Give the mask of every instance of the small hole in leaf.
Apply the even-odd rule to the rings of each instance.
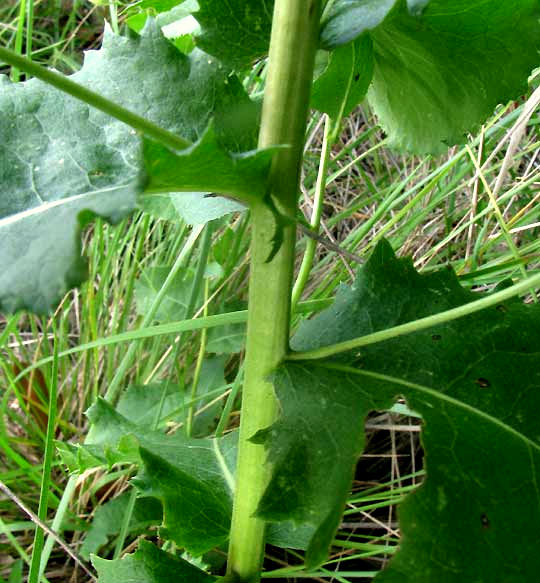
[[[358,82],[360,78],[360,74],[356,74],[354,78],[354,81],[357,82]]]
[[[440,341],[442,337],[440,336],[442,335],[437,334],[433,334],[432,336],[432,340],[435,341]]]
[[[481,516],[481,520],[482,526],[484,529],[489,529],[490,527],[490,522],[488,517],[484,512]]]
[[[489,388],[491,385],[490,381],[487,379],[483,377],[481,377],[477,379],[476,378],[475,383],[481,388]]]

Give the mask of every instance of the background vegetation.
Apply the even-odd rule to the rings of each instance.
[[[82,288],[69,293],[50,319],[20,313],[0,321],[0,581],[25,581],[36,527],[25,508],[36,514],[41,493],[49,395],[58,392],[55,434],[58,440],[78,442],[87,430],[86,408],[112,386],[147,385],[167,381],[185,393],[184,406],[171,417],[170,431],[187,422],[202,431],[220,418],[219,431],[237,425],[236,399],[242,363],[242,326],[132,339],[117,336],[138,328],[155,293],[160,266],[171,266],[181,252],[188,257],[156,320],[163,322],[178,319],[179,309],[188,317],[242,309],[247,290],[248,232],[245,213],[235,213],[208,224],[196,240],[189,224],[178,224],[174,208],[144,209],[115,228],[98,222],[86,231],[83,251],[89,260],[90,279]],[[525,107],[538,108],[539,74],[531,78],[530,91],[521,101],[498,109],[476,137],[440,158],[403,156],[386,149],[384,138],[366,104],[360,107],[347,119],[339,142],[332,151],[317,259],[303,299],[328,301],[342,282],[352,282],[356,270],[383,236],[388,239],[399,255],[412,255],[416,267],[424,272],[451,264],[465,287],[486,290],[510,277],[539,270],[540,187],[539,118],[533,112],[521,136],[514,124]],[[358,467],[347,510],[328,563],[316,573],[302,575],[302,581],[369,581],[399,545],[395,508],[401,498],[422,480],[422,453],[418,443],[419,421],[402,406],[391,413],[373,415],[367,424],[368,448]],[[149,505],[135,509],[129,525],[118,520],[133,501],[129,493],[130,468],[107,473],[92,470],[80,476],[71,509],[60,530],[63,539],[86,565],[90,550],[108,558],[132,549],[137,534],[154,537],[159,518]],[[37,0],[30,6],[33,23],[31,54],[35,60],[69,74],[81,67],[82,51],[99,47],[104,19],[121,28],[131,6],[104,2]],[[324,117],[314,112],[308,128],[301,208],[309,221],[322,142]],[[0,43],[24,51],[23,30],[27,2],[4,2],[0,8]],[[89,576],[57,544],[44,574],[47,581],[89,581]],[[301,554],[269,547],[264,577],[294,581]],[[50,471],[50,525],[69,474],[55,454]],[[215,353],[215,371],[199,369],[199,355],[205,351]],[[246,77],[251,91],[260,91],[262,65]],[[307,240],[302,233],[298,240],[299,258]],[[59,356],[56,371],[51,357],[56,349]],[[18,78],[6,66],[0,72]],[[219,553],[207,560],[224,561]]]

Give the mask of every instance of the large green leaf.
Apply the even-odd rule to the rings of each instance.
[[[211,439],[190,439],[179,433],[169,436],[132,422],[120,414],[104,401],[100,400],[89,410],[88,415],[95,427],[93,445],[95,453],[97,445],[103,447],[103,453],[95,458],[107,461],[106,449],[117,450],[116,457],[109,451],[108,458],[117,461],[133,462],[145,468],[135,482],[142,495],[157,498],[162,502],[164,515],[162,535],[195,554],[201,554],[226,541],[228,537],[232,503],[232,473],[235,466],[237,437],[234,432],[219,440]],[[80,446],[84,452],[88,446]]]
[[[235,68],[240,68],[250,64],[255,60],[266,55],[268,51],[273,9],[273,0],[199,0],[199,11],[194,14],[202,29],[201,33],[197,38],[197,44],[208,53],[217,56],[221,61],[230,65]]]
[[[145,540],[141,540],[137,551],[120,559],[112,560],[107,560],[97,557],[92,557],[92,562],[98,573],[98,583],[171,583],[172,581],[180,583],[211,583],[217,579],[189,563],[160,549]]]
[[[92,443],[81,445],[57,443],[63,460],[72,472],[82,472],[90,468],[111,466],[120,463],[133,463],[142,468],[134,482],[142,495],[158,498],[163,506],[164,519],[161,534],[195,554],[201,554],[227,541],[232,513],[232,499],[235,477],[237,432],[232,432],[219,439],[190,439],[179,433],[167,435],[149,428],[145,418],[141,424],[141,408],[152,399],[138,391],[129,390],[123,409],[133,420],[121,414],[101,398],[87,412],[93,426]],[[313,531],[312,525],[295,525],[289,520],[281,524],[271,526],[268,541],[277,546],[305,549]],[[154,402],[161,397],[154,391]]]
[[[334,534],[352,478],[354,464],[363,444],[362,423],[369,410],[388,408],[398,396],[405,396],[410,407],[422,415],[427,480],[399,509],[402,538],[401,549],[378,580],[393,583],[463,582],[492,583],[533,581],[540,568],[538,522],[540,518],[540,427],[537,414],[540,404],[540,305],[526,306],[516,299],[448,323],[352,351],[332,360],[283,365],[274,376],[283,415],[274,427],[256,437],[269,443],[271,457],[276,464],[273,479],[261,503],[260,514],[273,521],[288,518],[311,522],[317,529],[308,549],[307,560],[310,565],[322,562]],[[474,301],[479,296],[462,288],[451,269],[423,276],[417,273],[408,259],[396,259],[387,243],[379,244],[352,288],[342,287],[332,308],[302,325],[292,345],[297,349],[309,349],[360,336]]]
[[[115,223],[132,210],[145,182],[139,139],[135,131],[95,109],[37,80],[14,84],[2,78],[0,84],[0,180],[3,190],[0,205],[0,310],[12,311],[26,307],[38,312],[50,310],[67,288],[80,282],[86,269],[80,255],[79,231],[95,214]],[[163,37],[156,24],[150,21],[140,36],[120,37],[107,30],[101,50],[88,52],[82,69],[70,78],[188,140],[206,144],[205,157],[213,154],[223,156],[222,148],[233,151],[250,150],[255,147],[258,106],[251,102],[237,79],[215,59],[197,50],[186,57]],[[208,173],[199,173],[199,183],[189,182],[198,190],[207,190]],[[192,152],[183,157],[183,163],[193,170],[198,152]],[[215,121],[210,135],[206,130],[211,119]],[[211,174],[211,188],[219,186]],[[202,137],[212,135],[211,145]],[[147,164],[153,165],[150,155]]]
[[[334,47],[355,38],[362,33],[369,34],[374,42],[375,64],[373,82],[368,97],[393,145],[419,152],[441,152],[449,145],[462,142],[467,132],[472,131],[490,115],[496,105],[517,97],[526,91],[528,74],[539,64],[538,53],[540,46],[540,3],[536,0],[432,0],[425,2],[399,0],[379,2],[372,0],[336,0],[323,27],[322,38],[327,47]]]

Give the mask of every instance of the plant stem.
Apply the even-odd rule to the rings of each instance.
[[[540,286],[540,274],[536,274],[520,282],[500,291],[483,296],[479,299],[445,311],[360,337],[338,343],[313,350],[289,354],[287,360],[294,361],[317,360],[325,358],[404,335],[412,333],[470,315],[484,309],[494,306],[521,294],[527,292]]]
[[[190,400],[193,403],[189,406],[186,424],[186,433],[188,437],[192,437],[193,422],[195,410],[195,405],[194,401],[196,397],[203,364],[205,359],[207,340],[207,328],[203,328],[201,335],[199,350],[197,357],[196,365],[191,385]],[[206,279],[205,285],[204,302],[204,308],[203,317],[208,317],[209,279]]]
[[[274,422],[277,409],[273,386],[267,379],[268,375],[285,357],[288,350],[295,237],[294,221],[297,203],[301,161],[320,16],[320,0],[276,0],[274,11],[268,72],[259,140],[260,148],[283,144],[290,146],[279,151],[274,157],[270,180],[274,202],[282,214],[292,219],[291,224],[284,228],[282,244],[277,254],[269,261],[276,229],[276,219],[267,205],[255,204],[252,209],[251,265],[247,343],[237,471],[237,489],[235,494],[229,551],[228,574],[242,583],[255,583],[259,581],[264,549],[265,522],[255,516],[259,501],[268,482],[270,469],[266,461],[265,446],[250,443],[251,437]]]
[[[312,216],[310,221],[310,225],[314,233],[318,234],[321,221],[328,168],[332,146],[335,141],[332,138],[335,134],[331,132],[333,125],[332,121],[326,114],[325,121],[324,134],[320,161],[314,195]],[[306,248],[300,269],[292,293],[292,302],[293,310],[299,301],[309,277],[312,267],[317,245],[317,240],[308,237],[306,244]]]
[[[47,428],[42,477],[38,514],[39,519],[44,523],[47,518],[52,462],[55,450],[54,441],[56,427],[57,405],[58,373],[58,351],[57,330],[53,319],[53,329],[55,338],[53,352],[53,363],[49,387],[48,404]],[[37,524],[36,526],[30,568],[28,579],[28,583],[38,583],[40,576],[40,561],[44,543],[44,532]]]

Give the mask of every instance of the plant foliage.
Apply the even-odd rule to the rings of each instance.
[[[400,395],[425,421],[422,435],[428,479],[400,508],[402,548],[377,580],[387,582],[530,581],[540,565],[533,555],[539,541],[534,525],[540,514],[537,484],[540,476],[540,436],[536,415],[540,402],[540,359],[539,306],[510,301],[451,322],[360,349],[330,361],[284,364],[273,377],[282,412],[279,422],[257,437],[267,443],[275,467],[274,476],[261,503],[260,514],[271,521],[289,517],[318,526],[307,552],[308,566],[322,563],[336,530],[351,482],[355,463],[363,447],[363,421],[370,410],[388,409]],[[357,337],[434,314],[473,301],[477,295],[462,288],[451,269],[420,276],[408,259],[396,259],[387,243],[381,243],[360,273],[354,287],[342,287],[333,306],[301,327],[292,343],[298,349],[311,349]],[[506,535],[510,526],[521,534],[509,542]]]

